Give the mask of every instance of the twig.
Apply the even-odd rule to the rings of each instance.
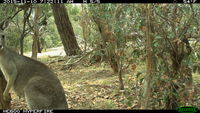
[[[99,48],[96,48],[87,53],[83,56],[74,62],[72,63],[68,63],[73,59],[71,58],[69,59],[66,64],[63,65],[70,65],[77,64],[78,63],[91,53],[94,51],[95,51]]]
[[[192,20],[194,17],[195,16],[193,7],[191,6],[193,5],[190,5],[192,12],[192,13],[189,19],[188,20],[188,21],[183,28],[182,32],[180,33],[178,37],[180,37],[186,33],[191,24]]]

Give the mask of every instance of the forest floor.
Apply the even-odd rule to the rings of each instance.
[[[68,103],[70,109],[139,109],[141,100],[141,93],[142,88],[141,87],[140,80],[144,77],[145,73],[141,74],[137,79],[135,76],[137,72],[145,72],[145,65],[137,66],[136,70],[127,69],[123,74],[123,78],[125,87],[125,91],[120,91],[118,85],[118,76],[114,75],[111,69],[108,64],[104,63],[99,63],[92,65],[87,65],[87,60],[83,61],[78,65],[73,66],[69,67],[66,66],[66,61],[60,60],[65,58],[61,55],[60,57],[48,58],[50,57],[41,57],[39,60],[47,65],[56,73],[62,84],[64,88]],[[200,74],[194,74],[194,84],[197,90],[194,97],[194,105],[200,108]],[[19,99],[14,93],[11,93],[12,99],[12,109],[27,109],[26,103],[23,98]],[[53,54],[56,56],[58,55]]]

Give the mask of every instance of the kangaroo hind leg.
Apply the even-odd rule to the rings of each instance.
[[[29,109],[52,109],[54,108],[51,108],[52,102],[52,92],[53,92],[50,86],[49,88],[45,83],[45,81],[43,81],[43,82],[39,80],[35,81],[36,80],[33,81],[28,83],[24,90],[25,98],[26,101],[28,105]]]

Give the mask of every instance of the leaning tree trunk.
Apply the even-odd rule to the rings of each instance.
[[[26,27],[27,21],[31,14],[32,10],[32,6],[31,4],[30,8],[29,8],[24,10],[24,16],[23,23],[23,27],[21,35],[19,39],[20,47],[20,54],[23,55],[24,53],[24,40],[25,36],[29,33],[26,33]],[[29,9],[29,11],[27,14],[28,9]]]
[[[119,71],[118,61],[117,56],[115,52],[115,41],[116,39],[111,31],[106,24],[105,22],[100,19],[96,17],[93,17],[94,21],[97,25],[99,29],[101,36],[101,37],[103,41],[103,45],[107,53],[107,57],[109,60],[110,65],[114,73],[117,74]]]
[[[146,31],[145,36],[146,34],[146,55],[147,53],[146,62],[146,75],[145,79],[144,88],[143,99],[144,97],[143,104],[141,106],[142,109],[149,109],[150,107],[149,103],[151,98],[152,92],[152,79],[155,75],[156,70],[155,55],[153,49],[154,51],[153,46],[153,40],[154,40],[151,34],[152,33],[151,26],[151,22],[150,18],[151,12],[150,4],[147,4],[146,17]]]
[[[33,24],[34,22],[33,31],[34,29],[33,33],[34,31],[33,37],[32,52],[32,56],[30,56],[34,59],[37,59],[38,47],[39,47],[38,43],[39,45],[39,19],[41,12],[41,10],[39,6],[37,6],[35,10],[34,20]]]
[[[81,51],[81,49],[80,49],[76,40],[75,34],[74,33],[73,28],[69,19],[68,15],[67,10],[64,4],[52,4],[51,6],[52,8],[55,21],[56,26],[63,44],[65,52],[66,52],[66,55],[70,56],[79,54]]]
[[[113,32],[111,32],[111,31],[106,24],[105,22],[100,19],[95,17],[93,17],[94,20],[98,27],[103,41],[103,45],[106,51],[107,55],[106,57],[108,58],[110,65],[113,71],[117,76],[118,74],[119,82],[119,88],[120,90],[124,90],[124,86],[122,76],[122,69],[119,56],[118,57],[115,51],[116,49],[116,38]]]
[[[7,82],[6,81],[4,78],[3,74],[0,70],[0,109],[10,109],[11,107],[11,96],[9,96],[9,100],[3,100],[3,93],[6,87]]]

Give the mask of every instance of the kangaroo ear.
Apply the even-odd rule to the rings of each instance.
[[[1,30],[5,30],[8,26],[9,25],[9,21],[7,20],[4,21],[0,23],[0,28]]]

